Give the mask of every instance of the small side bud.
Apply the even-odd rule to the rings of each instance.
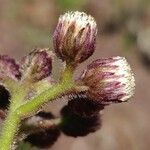
[[[58,23],[53,36],[54,49],[56,53],[56,55],[64,61],[66,61],[69,63],[73,63],[75,64],[80,63],[84,61],[92,55],[95,49],[96,36],[97,32],[97,26],[95,21],[94,18],[82,12],[81,12],[75,11],[77,12],[70,12],[63,14],[65,15],[60,16]]]
[[[59,130],[55,128],[51,128],[51,129],[44,130],[33,134],[30,134],[25,140],[25,142],[29,142],[31,145],[41,148],[48,148],[52,146],[55,142],[59,136],[60,135],[60,131]]]
[[[30,53],[30,54],[23,58],[22,63],[22,69],[24,73],[24,78],[27,78],[33,82],[35,82],[43,79],[49,76],[50,76],[52,69],[52,59],[53,55],[51,51],[48,49],[35,49],[35,50]]]
[[[46,112],[42,111],[43,112],[40,112],[35,116],[31,118],[28,119],[28,124],[29,124],[34,127],[33,128],[32,131],[34,133],[29,134],[24,141],[29,143],[33,146],[35,146],[41,148],[48,148],[52,146],[56,141],[60,135],[60,131],[56,125],[52,125],[45,127],[47,126],[43,124],[44,122],[44,120],[49,120],[54,119],[53,113],[52,115],[50,112]],[[35,134],[34,132],[35,128],[37,128]],[[39,129],[38,127],[39,125]]]
[[[124,102],[126,101],[133,96],[135,87],[135,82],[133,74],[131,69],[125,58],[121,57],[117,57],[108,58],[104,59],[100,59],[92,62],[87,68],[82,75],[80,79],[79,84],[82,84],[88,87],[87,93],[86,93],[88,98],[89,97],[94,100],[102,104],[106,104],[112,102]]]
[[[10,101],[9,102],[10,99],[10,93],[9,92],[4,86],[0,85],[0,109],[7,109],[8,105],[9,107]]]
[[[10,56],[4,55],[0,55],[0,78],[6,77],[6,76],[11,78],[15,80],[20,80],[21,78],[21,73],[20,69],[19,64],[18,65],[14,59],[9,57]]]

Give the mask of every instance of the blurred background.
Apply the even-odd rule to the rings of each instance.
[[[122,150],[150,150],[150,1],[148,0],[73,0],[0,0],[0,54],[7,54],[19,60],[19,58],[26,54],[33,49],[37,47],[50,47],[53,51],[52,42],[52,37],[59,15],[70,10],[74,10],[83,11],[94,16],[97,22],[99,31],[98,30],[97,46],[96,51],[93,56],[86,61],[79,69],[78,73],[84,68],[87,63],[97,58],[113,56],[125,56],[130,64],[134,72],[136,80],[136,92],[134,98],[132,98],[130,102],[122,104],[112,105],[106,108],[102,117],[102,125],[101,130],[82,138],[70,138],[62,134],[58,141],[49,149],[54,150]],[[60,102],[54,102],[49,108],[53,109],[53,111],[60,107]],[[21,150],[30,149],[22,146]]]

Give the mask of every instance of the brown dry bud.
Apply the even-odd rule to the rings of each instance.
[[[45,125],[41,125],[38,123],[42,122],[44,123],[44,120],[49,120],[54,119],[54,117],[50,112],[46,112],[42,111],[43,112],[40,112],[36,115],[30,119],[29,117],[28,122],[29,125],[30,123],[31,127],[33,126],[33,133],[29,134],[24,141],[29,143],[34,146],[41,148],[48,148],[52,146],[56,141],[60,135],[60,131],[58,127],[56,125],[52,125],[48,127],[43,126]],[[34,124],[36,129],[35,130],[34,128],[33,124]],[[39,127],[41,128],[38,128],[38,124],[39,124]],[[34,133],[34,129],[35,131]]]
[[[75,114],[73,110],[67,105],[61,110],[62,122],[60,125],[60,128],[64,134],[68,135],[69,136],[76,137],[80,136],[84,136],[88,135],[88,134],[96,131],[101,127],[101,123],[100,114],[97,114],[93,116],[85,117]]]

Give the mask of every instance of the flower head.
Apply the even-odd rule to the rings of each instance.
[[[132,96],[134,92],[135,84],[134,77],[130,67],[125,58],[121,57],[111,57],[113,58],[100,59],[92,62],[87,68],[82,75],[80,79],[80,80],[84,85],[88,86],[88,90],[87,94],[91,99],[96,100],[101,103],[116,102],[122,102],[126,101]]]
[[[97,26],[95,21],[94,18],[82,12],[75,11],[77,12],[70,12],[63,14],[65,15],[60,16],[53,38],[54,48],[57,55],[60,58],[64,61],[66,61],[77,64],[82,62],[88,58],[92,55],[95,49],[95,45],[97,30]]]
[[[52,69],[52,59],[53,55],[51,51],[49,49],[45,48],[46,49],[36,49],[33,51],[28,55],[22,59],[22,69],[24,73],[24,78],[30,78],[31,81],[35,82],[43,79],[49,76],[50,76]]]

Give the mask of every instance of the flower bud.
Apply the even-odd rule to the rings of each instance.
[[[92,55],[95,49],[95,45],[97,30],[97,26],[95,21],[93,17],[89,16],[86,14],[85,13],[76,11],[77,12],[70,12],[63,14],[65,15],[60,16],[57,26],[55,30],[53,38],[54,48],[57,56],[63,60],[63,61],[67,61],[67,62],[76,64],[84,61]]]
[[[0,78],[6,77],[6,76],[11,78],[15,80],[19,80],[21,77],[20,67],[19,66],[14,59],[9,57],[10,56],[4,55],[0,55]]]
[[[44,130],[39,132],[28,135],[28,136],[25,140],[25,142],[27,142],[34,146],[41,148],[48,148],[52,146],[56,141],[58,138],[60,134],[60,132],[58,128],[52,128],[50,129]]]
[[[117,56],[119,57],[115,57],[103,59],[99,59],[95,61],[92,62],[87,68],[82,75],[80,79],[79,84],[82,84],[88,87],[87,93],[87,96],[96,101],[102,104],[106,104],[112,102],[123,102],[128,100],[134,93],[135,86],[135,82],[133,74],[131,69],[125,58],[121,57]]]
[[[62,123],[60,124],[60,128],[64,134],[68,135],[69,136],[76,137],[81,136],[85,136],[89,134],[90,133],[97,131],[99,128],[100,130],[101,124],[101,120],[100,115],[98,112],[97,114],[93,116],[85,117],[75,114],[73,110],[68,106],[70,105],[67,105],[63,107],[61,111]]]
[[[33,146],[35,146],[41,148],[48,148],[52,146],[57,140],[60,135],[60,131],[58,127],[55,125],[51,125],[51,126],[43,128],[42,129],[42,125],[39,129],[39,131],[37,130],[34,134],[34,132],[28,135],[24,141],[29,143]],[[31,124],[31,122],[35,124],[35,128],[33,124],[33,126],[32,129],[33,127],[32,131],[34,131],[37,126],[37,125],[39,121],[41,125],[41,121],[46,119],[47,120],[55,119],[54,118],[53,114],[49,113],[51,112],[46,112],[42,111],[43,112],[39,112],[36,116],[32,116],[34,117],[28,119],[28,123]]]
[[[35,82],[43,79],[47,77],[51,74],[52,68],[52,56],[53,56],[52,52],[48,49],[35,49],[35,50],[30,53],[30,54],[23,58],[22,63],[22,69],[24,73],[24,78],[28,78],[29,79],[33,82]]]

